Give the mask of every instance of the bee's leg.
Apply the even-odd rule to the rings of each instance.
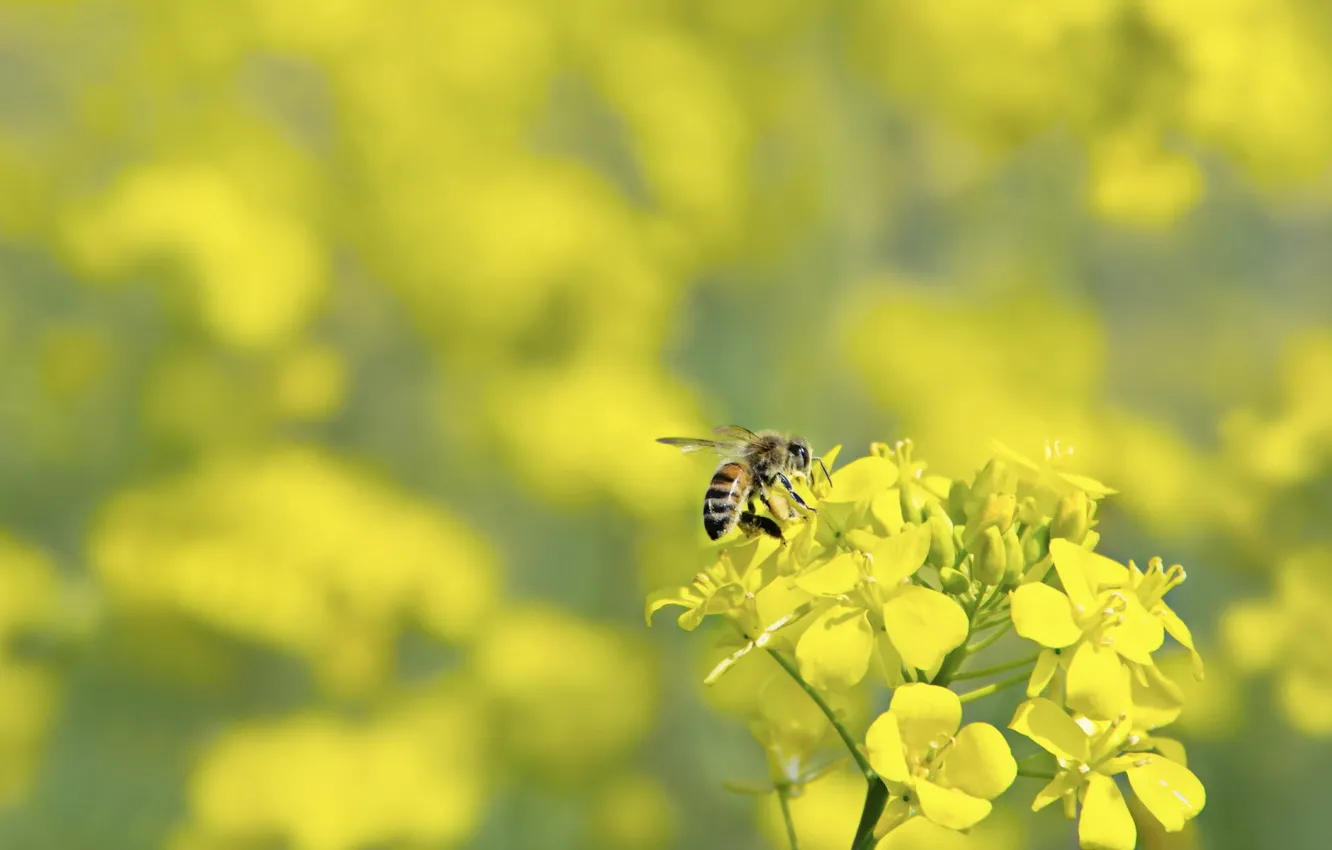
[[[794,500],[805,510],[811,513],[817,513],[817,510],[808,505],[802,498],[793,488],[789,479],[785,474],[778,472],[776,477]]]
[[[749,536],[763,533],[775,538],[784,544],[786,542],[779,525],[771,518],[759,515],[751,511],[743,511],[739,517],[738,524],[742,532]]]

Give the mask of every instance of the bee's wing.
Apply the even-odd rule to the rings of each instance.
[[[667,445],[678,446],[685,453],[706,450],[712,450],[719,454],[730,454],[736,447],[733,442],[696,438],[672,437],[657,438],[657,442]]]
[[[735,425],[725,425],[714,428],[714,433],[720,436],[727,437],[731,441],[744,445],[750,443],[759,439],[755,433],[745,428]]]

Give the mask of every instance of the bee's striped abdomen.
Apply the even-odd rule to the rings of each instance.
[[[727,462],[718,467],[713,476],[706,495],[703,509],[705,529],[710,539],[716,540],[730,531],[736,524],[742,504],[748,497],[752,482],[750,471],[738,462]]]

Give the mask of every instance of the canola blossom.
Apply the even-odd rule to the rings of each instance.
[[[1098,554],[1097,504],[1114,490],[1064,468],[1070,454],[1051,444],[1038,464],[996,443],[994,457],[968,480],[930,474],[907,442],[871,445],[871,453],[801,487],[817,513],[786,525],[782,540],[733,534],[705,548],[706,565],[688,585],[660,590],[647,598],[646,620],[665,607],[681,607],[677,622],[687,632],[718,622],[722,653],[704,681],[719,688],[733,674],[758,695],[748,704],[753,734],[768,754],[771,786],[754,793],[776,793],[792,848],[800,846],[791,803],[829,773],[823,748],[837,738],[868,783],[851,850],[891,845],[897,832],[922,819],[936,835],[964,833],[984,821],[1002,794],[1031,793],[1033,811],[1061,801],[1084,849],[1132,850],[1138,830],[1116,777],[1122,777],[1145,811],[1167,832],[1180,831],[1205,806],[1205,791],[1177,740],[1157,734],[1183,710],[1183,691],[1155,663],[1168,637],[1190,654],[1194,677],[1204,670],[1189,629],[1164,599],[1187,578],[1183,568],[1152,557],[1145,570]],[[965,705],[981,700],[1012,700],[1011,738],[987,722],[963,722]],[[887,709],[860,726],[852,706],[865,685],[889,692]],[[775,660],[760,680],[751,657]],[[1035,652],[1011,653],[1018,640],[1029,642]],[[1017,778],[1045,780],[1031,790]],[[840,446],[824,454],[832,467]]]

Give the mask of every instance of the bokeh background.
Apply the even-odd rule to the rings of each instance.
[[[755,700],[742,687],[704,694],[709,638],[642,624],[643,594],[693,574],[707,464],[651,442],[729,422],[794,431],[854,458],[874,439],[910,438],[938,472],[965,476],[999,439],[1032,455],[1051,437],[1076,446],[1081,469],[1118,488],[1101,525],[1110,555],[1185,563],[1190,581],[1170,598],[1199,635],[1209,666],[1180,725],[1210,800],[1196,832],[1151,847],[1326,847],[1332,750],[1332,6],[1318,0],[1099,0],[1044,2],[537,0],[290,0],[2,0],[0,19],[0,845],[9,850],[526,850],[755,850],[784,846],[771,801],[727,793],[723,781],[764,779],[763,754],[745,730]],[[847,847],[861,801],[858,780],[832,775],[795,804],[807,849]],[[1073,832],[1055,811],[1021,814],[1034,789],[1019,783],[993,818],[990,847],[1068,848]]]

